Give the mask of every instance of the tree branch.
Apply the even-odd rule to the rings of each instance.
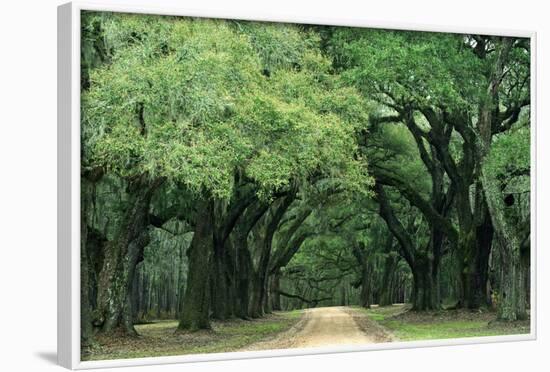
[[[307,303],[316,307],[318,303],[322,301],[330,300],[333,298],[331,297],[320,298],[314,299],[307,299],[301,296],[296,294],[291,294],[280,290],[276,292],[281,295],[289,298],[293,298],[301,300],[303,302]]]

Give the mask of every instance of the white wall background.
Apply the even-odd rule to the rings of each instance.
[[[56,8],[61,0],[3,0],[0,4],[0,306],[0,371],[38,371],[61,370],[55,365],[56,353]],[[547,105],[550,99],[550,23],[544,1],[526,0],[475,1],[379,0],[375,1],[279,0],[275,1],[217,0],[163,0],[162,3],[170,3],[201,10],[216,9],[234,13],[254,11],[282,16],[308,16],[417,24],[531,30],[538,31],[538,182],[538,340],[528,342],[389,351],[207,363],[180,366],[133,367],[140,371],[214,371],[222,368],[225,372],[240,371],[342,370],[347,368],[359,370],[454,371],[518,371],[541,370],[549,361],[550,339],[548,321],[550,317],[549,301],[550,263],[548,250],[550,218],[548,214],[549,198],[548,153],[550,110]],[[161,0],[148,0],[158,5]]]

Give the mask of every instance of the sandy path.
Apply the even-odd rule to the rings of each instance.
[[[354,320],[352,316],[341,307],[327,307],[325,308],[316,308],[308,310],[309,320],[301,332],[295,338],[295,347],[313,347],[343,345],[372,343],[373,341],[363,333]]]
[[[375,342],[375,340],[365,334],[358,325],[350,313],[350,309],[343,307],[323,307],[305,310],[304,318],[291,330],[282,334],[274,340],[261,342],[246,348],[246,350],[260,350],[286,348],[299,348],[336,346],[356,344],[366,344]]]

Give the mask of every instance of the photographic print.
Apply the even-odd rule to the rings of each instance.
[[[529,334],[531,313],[531,119],[531,47],[529,38],[489,35],[431,32],[91,11],[82,11],[80,22],[80,356],[83,361],[285,349],[312,349],[402,342]]]

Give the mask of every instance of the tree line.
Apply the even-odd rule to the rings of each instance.
[[[499,319],[516,320],[528,317],[530,250],[530,120],[530,48],[528,39],[491,36],[432,33],[87,12],[82,17],[81,86],[81,321],[83,346],[91,343],[95,332],[135,335],[134,323],[149,318],[178,317],[180,331],[208,329],[212,319],[257,318],[276,310],[327,305],[412,302],[413,310],[440,310],[444,299],[453,298],[453,307],[474,309],[496,305]]]

